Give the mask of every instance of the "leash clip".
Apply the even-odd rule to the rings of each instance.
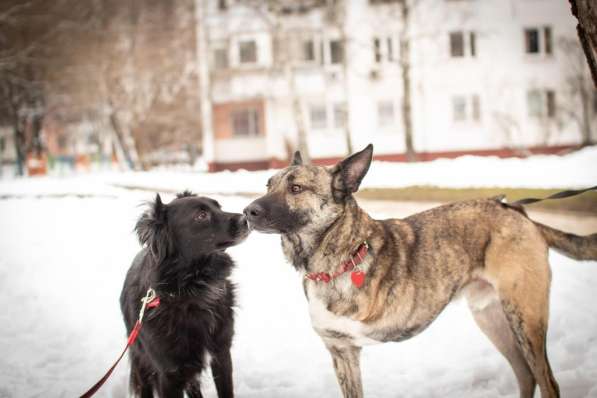
[[[141,299],[142,305],[139,314],[138,321],[141,322],[143,318],[145,310],[148,304],[156,298],[156,293],[154,289],[150,287],[147,291],[146,296]]]

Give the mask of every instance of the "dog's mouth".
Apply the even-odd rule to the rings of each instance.
[[[229,247],[234,246],[241,243],[247,238],[251,231],[247,221],[243,216],[236,225],[232,228],[231,233],[232,237],[216,244],[217,249],[223,250]]]
[[[220,242],[216,245],[218,249],[225,249],[229,247],[233,246],[238,243],[232,240],[228,240],[230,241],[226,241]]]
[[[275,226],[271,223],[266,223],[266,224],[248,221],[249,226],[249,230],[254,230],[262,233],[271,234],[276,234],[285,233],[279,229],[274,227]]]

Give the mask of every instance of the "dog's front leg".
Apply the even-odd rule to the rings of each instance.
[[[218,394],[218,398],[233,398],[234,396],[233,390],[232,367],[231,355],[229,349],[223,349],[215,354],[214,352],[211,362],[211,367],[215,385]]]
[[[335,345],[325,344],[332,356],[333,364],[340,387],[344,398],[363,398],[363,393],[360,366],[360,356],[361,348],[350,345]]]

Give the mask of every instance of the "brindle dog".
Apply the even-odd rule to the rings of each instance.
[[[288,260],[305,276],[321,273],[333,274],[366,241],[370,249],[359,266],[366,276],[361,288],[351,282],[350,272],[342,273],[328,282],[304,278],[303,284],[314,329],[321,337],[332,356],[334,368],[344,397],[363,397],[359,361],[361,347],[366,344],[401,341],[412,337],[424,330],[456,296],[464,294],[478,325],[510,363],[518,381],[521,397],[532,397],[537,384],[543,397],[559,397],[559,389],[549,364],[546,349],[550,279],[547,248],[552,247],[571,257],[581,260],[597,260],[597,234],[583,237],[565,233],[529,220],[522,209],[512,208],[497,198],[468,201],[444,205],[404,219],[375,220],[359,207],[353,196],[368,170],[374,148],[370,145],[331,168],[303,165],[298,151],[290,166],[274,175],[267,183],[268,193],[244,209],[251,226],[261,232],[281,234],[283,251]]]

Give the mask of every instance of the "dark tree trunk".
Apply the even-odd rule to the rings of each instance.
[[[411,93],[411,76],[410,53],[410,42],[408,29],[410,20],[410,12],[408,0],[403,0],[401,3],[402,32],[400,36],[400,59],[402,83],[403,87],[402,114],[404,134],[406,159],[410,162],[416,160],[416,155],[413,144],[412,108]]]
[[[113,110],[109,116],[110,123],[113,130],[114,131],[119,144],[123,152],[126,161],[128,165],[131,169],[135,169],[135,165],[131,156],[129,147],[127,143],[122,130],[116,114]]]
[[[25,136],[24,131],[21,130],[18,125],[18,124],[14,126],[14,140],[16,159],[16,168],[17,166],[16,172],[17,176],[24,176],[25,155],[24,154]]]
[[[578,19],[577,31],[581,45],[583,49],[591,74],[595,88],[597,89],[597,2],[594,0],[570,0],[572,14]]]

